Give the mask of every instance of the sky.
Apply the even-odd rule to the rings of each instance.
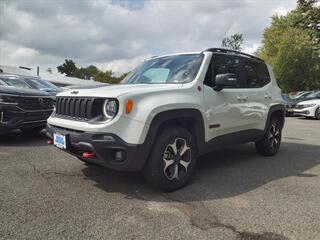
[[[296,7],[296,0],[171,0],[131,0],[90,1],[74,0],[45,0],[41,1],[29,0],[0,0],[0,65],[22,66],[33,67],[39,66],[43,69],[51,68],[55,71],[57,66],[64,62],[64,59],[73,59],[78,67],[84,67],[92,64],[97,66],[102,70],[112,70],[117,75],[129,71],[146,58],[152,56],[178,52],[201,51],[211,47],[221,47],[222,39],[235,33],[242,33],[244,38],[243,51],[251,54],[261,45],[261,39],[264,28],[270,25],[272,14],[284,15]]]

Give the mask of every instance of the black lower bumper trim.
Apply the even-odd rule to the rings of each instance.
[[[114,134],[104,133],[96,133],[77,131],[58,127],[47,124],[47,137],[53,140],[53,133],[59,133],[66,136],[67,146],[66,151],[74,155],[79,158],[83,158],[82,154],[85,152],[91,152],[96,156],[91,158],[86,158],[86,161],[91,161],[99,165],[112,169],[124,171],[140,171],[143,167],[147,156],[142,149],[142,145],[129,144],[122,140],[121,138]]]
[[[26,112],[15,109],[1,107],[0,110],[0,131],[6,131],[16,129],[29,129],[39,127],[45,127],[47,122],[47,117],[48,119],[52,111],[36,111]]]

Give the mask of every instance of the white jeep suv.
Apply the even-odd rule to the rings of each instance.
[[[135,69],[119,84],[92,89],[81,89],[60,93],[57,97],[55,110],[48,120],[47,133],[50,143],[74,155],[84,162],[98,164],[112,169],[124,171],[137,171],[142,170],[148,182],[154,186],[170,191],[183,187],[193,174],[198,156],[222,147],[241,143],[254,142],[259,153],[268,156],[276,154],[280,146],[282,129],[284,124],[285,108],[282,101],[281,93],[270,67],[261,59],[244,53],[218,48],[213,48],[201,52],[174,54],[150,58]]]

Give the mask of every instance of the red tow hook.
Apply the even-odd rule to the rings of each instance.
[[[47,143],[48,145],[52,145],[53,144],[53,140],[48,140]]]
[[[94,153],[90,152],[84,152],[82,155],[82,157],[87,158],[91,158],[95,157]]]

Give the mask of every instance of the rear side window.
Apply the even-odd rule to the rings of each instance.
[[[262,86],[265,86],[267,84],[271,81],[268,69],[265,63],[261,63],[259,64],[260,66],[260,79]]]
[[[215,79],[216,75],[221,74],[230,73],[235,74],[235,77],[237,80],[234,86],[228,88],[239,88],[241,87],[240,76],[240,58],[236,56],[224,55],[225,54],[217,55],[219,54],[212,56],[212,60],[208,69],[205,80],[205,84],[210,86],[213,87],[215,86]]]
[[[247,88],[259,88],[264,86],[270,82],[270,78],[268,70],[265,64],[257,61],[249,60],[245,59],[244,62],[243,67],[245,82]]]

